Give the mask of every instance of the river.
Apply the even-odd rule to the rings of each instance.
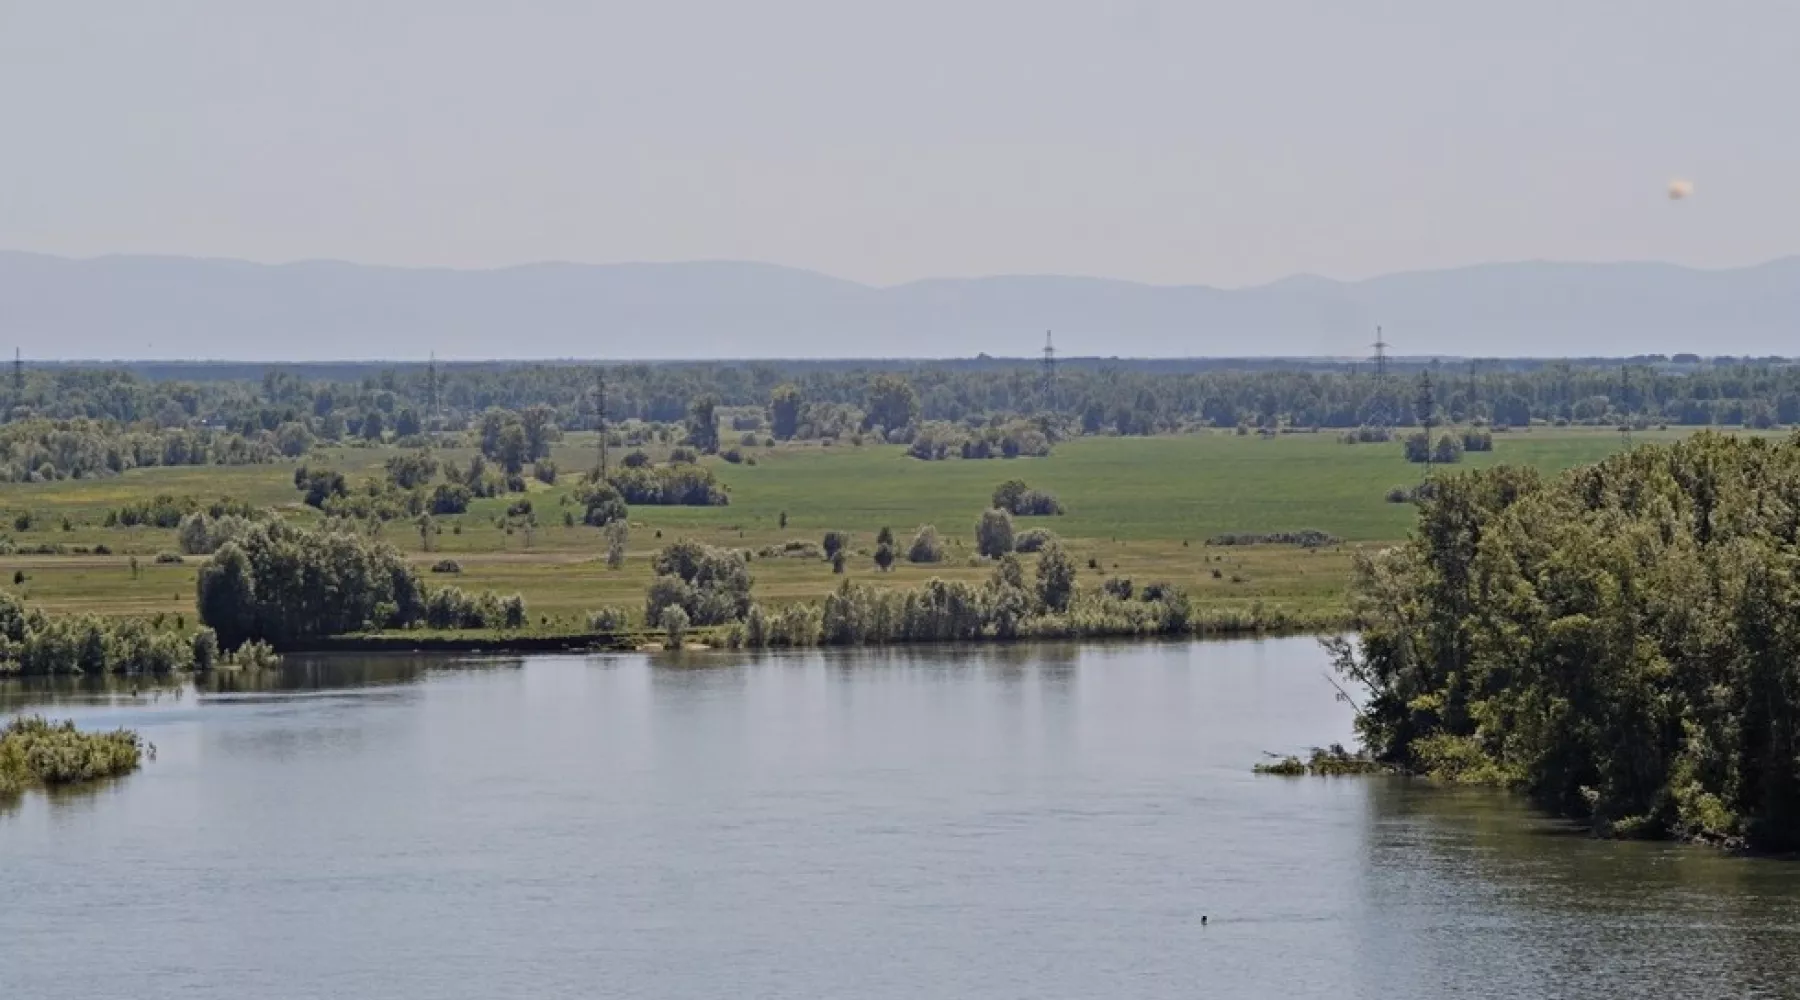
[[[1800,864],[1726,857],[1704,849],[1594,841],[1534,815],[1511,798],[1389,779],[1284,779],[1250,774],[1262,754],[1350,738],[1350,713],[1323,678],[1324,656],[1311,639],[1256,642],[893,650],[765,655],[295,660],[267,690],[88,691],[16,685],[0,692],[0,714],[27,710],[138,730],[158,751],[138,774],[87,791],[27,795],[0,809],[0,997],[108,999],[631,997],[1096,998],[1800,997]]]

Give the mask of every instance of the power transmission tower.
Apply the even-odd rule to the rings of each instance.
[[[1432,461],[1432,431],[1435,425],[1436,401],[1429,370],[1421,371],[1416,402],[1416,406],[1418,418],[1423,428],[1424,438],[1424,460],[1426,477],[1429,477]]]
[[[428,436],[436,434],[442,427],[438,381],[438,374],[435,362],[435,352],[432,352],[428,363],[427,380],[427,404]]]
[[[606,415],[606,393],[604,368],[597,368],[595,372],[594,403],[596,428],[598,441],[597,450],[599,480],[604,481],[608,474],[608,453]]]
[[[1054,406],[1054,398],[1056,374],[1056,360],[1051,331],[1046,331],[1046,339],[1043,351],[1042,369],[1044,406],[1046,411],[1052,410]]]
[[[1374,351],[1373,361],[1375,366],[1376,379],[1372,396],[1372,407],[1369,413],[1373,427],[1389,427],[1398,415],[1389,412],[1389,391],[1386,350],[1390,345],[1383,339],[1381,327],[1377,326],[1377,338],[1373,345]]]

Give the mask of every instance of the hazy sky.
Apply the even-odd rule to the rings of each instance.
[[[84,256],[120,251],[479,267],[552,259],[592,262],[732,258],[786,263],[880,284],[938,275],[1051,272],[1231,286],[1308,271],[1338,277],[1506,259],[1656,259],[1723,267],[1800,251],[1800,3],[1643,0],[1100,2],[649,0],[640,3],[411,0],[260,2],[0,0],[0,247]],[[1677,204],[1664,198],[1670,177],[1693,178],[1697,195]]]

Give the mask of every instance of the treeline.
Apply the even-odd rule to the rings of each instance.
[[[1020,418],[1051,418],[1064,433],[1145,434],[1193,427],[1352,428],[1368,425],[1414,426],[1411,380],[1430,371],[1447,420],[1518,427],[1534,421],[1609,424],[1633,422],[1756,427],[1800,424],[1800,368],[1779,360],[1635,359],[1621,362],[1468,362],[1395,365],[1384,378],[1365,365],[1255,362],[1153,365],[1126,361],[1066,365],[1048,383],[1036,364],[990,360],[875,364],[787,362],[593,365],[569,364],[369,368],[357,379],[302,377],[307,368],[270,368],[259,380],[152,381],[126,371],[58,368],[30,371],[22,400],[9,400],[7,412],[14,422],[30,416],[115,421],[138,429],[210,428],[291,452],[307,439],[413,441],[436,431],[505,432],[483,418],[489,410],[519,414],[524,437],[506,442],[511,456],[529,452],[533,443],[523,415],[536,406],[557,427],[586,430],[597,426],[600,376],[604,376],[605,417],[614,427],[630,420],[675,426],[688,420],[697,399],[721,408],[718,430],[788,437],[836,437],[938,421],[958,427],[965,437],[944,448],[1030,446],[1021,435],[990,436],[985,430]]]
[[[81,418],[70,420],[27,420],[0,425],[0,482],[33,482],[93,478],[141,467],[260,464],[303,454],[314,441],[303,425],[292,424],[247,435],[201,427],[135,428],[112,421]]]
[[[1352,597],[1361,639],[1334,643],[1338,667],[1371,693],[1359,716],[1360,733],[1375,756],[1414,772],[1522,787],[1553,809],[1618,835],[1697,838],[1778,851],[1800,848],[1800,438],[1782,441],[1702,434],[1672,445],[1638,448],[1552,480],[1513,467],[1440,477],[1422,505],[1412,540],[1382,555],[1359,557]]]
[[[466,594],[455,588],[430,589],[393,546],[355,533],[331,530],[310,530],[272,521],[253,525],[239,537],[223,544],[200,570],[197,582],[197,606],[201,622],[217,633],[218,641],[227,650],[255,640],[279,648],[299,640],[373,630],[422,627],[453,628],[522,628],[529,622],[523,598]]]
[[[0,675],[46,676],[87,674],[160,675],[212,668],[220,663],[220,650],[214,631],[204,627],[188,635],[176,624],[152,622],[136,618],[113,619],[92,615],[52,615],[25,605],[10,593],[0,592]]]

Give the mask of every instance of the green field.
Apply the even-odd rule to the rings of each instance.
[[[1046,459],[920,462],[897,447],[801,444],[746,449],[756,466],[708,460],[731,490],[732,505],[720,508],[633,507],[631,553],[624,570],[607,570],[599,531],[561,523],[572,479],[551,488],[534,482],[531,497],[542,525],[534,531],[506,533],[494,525],[508,499],[480,501],[460,518],[446,518],[428,553],[410,523],[389,523],[386,538],[425,563],[452,556],[465,572],[436,579],[524,594],[534,615],[570,622],[607,603],[637,610],[650,577],[649,558],[660,545],[681,536],[751,550],[836,529],[853,533],[850,576],[891,585],[913,585],[931,576],[981,578],[990,571],[973,558],[973,527],[995,486],[1011,477],[1056,494],[1069,511],[1062,517],[1017,519],[1018,527],[1049,526],[1067,541],[1093,583],[1110,574],[1180,583],[1202,608],[1245,608],[1259,601],[1312,615],[1339,608],[1353,547],[1403,539],[1412,521],[1413,507],[1384,501],[1390,487],[1418,483],[1424,467],[1405,462],[1398,444],[1345,445],[1332,433],[1261,437],[1216,433],[1154,438],[1086,438],[1064,442]],[[47,608],[117,614],[191,613],[195,557],[180,565],[155,565],[154,555],[175,549],[173,530],[103,528],[107,510],[158,494],[235,497],[282,507],[297,519],[317,516],[297,503],[291,465],[137,470],[111,479],[0,486],[6,529],[17,548],[108,546],[112,555],[49,554],[0,557],[5,584]],[[1494,452],[1468,455],[1458,469],[1512,462],[1554,471],[1600,459],[1623,445],[1616,431],[1540,429],[1496,435]],[[837,582],[822,560],[758,559],[753,566],[759,599],[773,602],[820,596]],[[869,557],[878,528],[891,525],[902,547],[920,524],[934,524],[952,545],[948,562],[878,573]],[[1206,538],[1226,532],[1278,532],[1318,529],[1346,539],[1345,545],[1312,550],[1276,545],[1211,547]],[[359,447],[316,452],[306,461],[360,477],[377,471],[393,450]],[[565,471],[592,465],[592,436],[570,435],[554,456]],[[33,515],[31,530],[15,532],[10,521],[23,510]],[[1639,442],[1678,436],[1674,431],[1637,434]],[[467,451],[445,452],[466,462]]]

